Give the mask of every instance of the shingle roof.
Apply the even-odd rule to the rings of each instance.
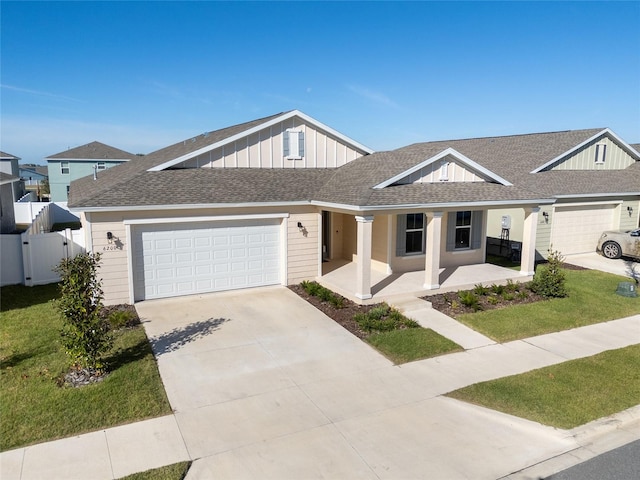
[[[620,193],[638,194],[640,187],[640,162],[622,171],[551,171],[532,174],[532,170],[565,153],[605,129],[583,130],[418,143],[392,151],[376,153],[361,157],[337,169],[319,170],[222,169],[167,170],[160,172],[147,172],[150,168],[176,155],[183,155],[189,148],[197,149],[204,139],[198,138],[193,142],[181,142],[129,163],[100,172],[98,181],[93,181],[90,177],[73,182],[69,202],[70,207],[90,207],[191,204],[314,201],[356,206],[391,206],[478,202],[534,201],[561,195],[596,195]],[[489,182],[394,185],[379,189],[373,187],[448,149],[452,148],[513,184],[509,186]],[[267,119],[261,119],[220,131],[230,135]]]
[[[20,181],[20,178],[9,174],[4,172],[0,172],[0,184],[12,183],[15,182]]]
[[[47,159],[59,159],[82,160],[101,160],[105,159],[110,160],[127,160],[135,158],[136,155],[114,147],[95,141],[94,141],[87,144],[77,147],[55,154],[48,156]]]
[[[20,157],[17,157],[9,153],[4,152],[0,151],[0,159],[6,159],[4,160],[12,159],[10,160],[16,159],[20,159]]]

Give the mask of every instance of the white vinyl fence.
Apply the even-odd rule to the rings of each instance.
[[[78,230],[67,230],[57,232],[11,235],[0,235],[0,285],[23,284],[27,286],[42,285],[59,281],[60,277],[52,270],[63,258],[72,258],[85,251],[84,244],[84,233],[82,229]]]

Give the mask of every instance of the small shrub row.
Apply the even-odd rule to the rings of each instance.
[[[336,294],[330,290],[324,287],[315,281],[301,281],[301,286],[307,294],[317,297],[323,301],[328,302],[336,308],[340,309],[344,307],[344,298],[341,296]]]
[[[368,333],[379,332],[386,332],[406,328],[415,328],[420,327],[418,323],[404,316],[397,310],[384,303],[373,308],[366,313],[359,313],[354,315],[354,319],[362,330]]]

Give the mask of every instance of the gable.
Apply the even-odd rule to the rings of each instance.
[[[374,188],[378,189],[393,185],[403,185],[419,183],[455,183],[488,182],[497,183],[507,186],[512,185],[508,181],[452,148],[447,148],[438,154],[421,162],[410,168],[378,184]]]
[[[172,168],[329,168],[341,166],[361,156],[372,153],[371,149],[351,139],[297,110],[266,118],[264,122],[252,124],[250,128],[234,131],[232,135],[217,137],[211,142],[202,142],[207,134],[185,141],[185,144],[201,142],[208,144],[167,160],[152,167],[148,171],[159,171]]]
[[[577,146],[533,170],[531,173],[556,170],[571,170],[576,171],[623,170],[640,160],[640,153],[607,128]]]
[[[177,164],[171,168],[333,168],[341,166],[359,157],[368,153],[333,135],[311,123],[305,121],[297,115],[236,139]]]

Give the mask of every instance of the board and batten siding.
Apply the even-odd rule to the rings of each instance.
[[[563,161],[550,167],[549,170],[619,170],[624,169],[632,165],[635,161],[629,154],[606,136],[588,144]],[[606,155],[604,163],[596,163],[596,145],[606,145]]]
[[[311,280],[318,276],[319,262],[319,220],[320,214],[315,212],[292,214],[287,220],[287,278],[286,283],[289,285],[296,284],[304,280]],[[302,225],[302,229],[297,227],[299,221]]]
[[[197,156],[184,162],[180,166],[186,168],[332,168],[341,166],[367,153],[356,149],[312,125],[308,124],[296,117],[284,121],[266,128],[228,144]],[[293,160],[284,157],[283,146],[284,131],[292,128],[304,132],[304,156],[300,159]]]
[[[486,181],[472,170],[447,157],[445,160],[432,163],[412,173],[395,183],[400,184],[430,183],[457,182],[482,182]],[[446,176],[443,176],[442,166],[443,162],[447,163],[446,172]]]

